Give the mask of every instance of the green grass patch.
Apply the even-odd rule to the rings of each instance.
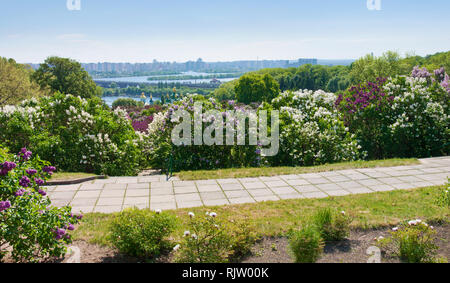
[[[431,187],[411,190],[403,190],[337,197],[331,197],[323,199],[302,199],[265,202],[259,203],[203,208],[180,209],[167,212],[178,216],[178,225],[173,237],[178,238],[182,236],[188,220],[187,213],[191,211],[198,215],[203,215],[209,211],[214,211],[221,217],[233,220],[239,220],[243,219],[261,236],[275,236],[284,235],[292,228],[296,228],[307,221],[318,209],[328,207],[346,211],[346,214],[354,218],[350,226],[354,229],[366,229],[396,225],[403,221],[418,218],[429,222],[448,221],[450,208],[439,206],[436,201],[440,191],[444,186]],[[74,232],[74,239],[102,245],[110,245],[108,238],[108,228],[112,220],[118,214],[104,214],[94,213],[85,215],[81,225]]]
[[[85,178],[90,177],[97,176],[97,175],[89,173],[73,172],[57,172],[59,173],[54,173],[51,178],[50,181],[60,181],[73,180]]]
[[[363,168],[386,167],[409,165],[416,165],[421,163],[416,159],[388,159],[384,160],[364,161],[357,161],[337,163],[306,167],[274,167],[252,168],[237,168],[213,170],[184,171],[174,174],[182,180],[202,180],[211,179],[234,178],[238,178],[253,177],[287,175],[324,172],[329,171]]]

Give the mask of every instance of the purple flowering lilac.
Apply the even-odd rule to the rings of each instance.
[[[48,195],[47,194],[44,190],[40,189],[39,188],[38,192],[40,195],[44,196]]]
[[[338,98],[335,103],[335,106],[344,110],[350,114],[363,110],[372,105],[376,105],[377,109],[383,105],[387,101],[389,103],[393,101],[394,97],[387,97],[385,92],[383,90],[383,86],[387,79],[385,78],[377,78],[376,82],[368,82],[365,84],[361,84],[350,88],[347,95],[340,94]]]
[[[1,212],[11,207],[11,205],[10,201],[6,200],[8,201],[0,201],[0,212]]]
[[[32,175],[36,174],[37,172],[37,170],[35,169],[27,169],[26,172],[27,174]]]
[[[20,190],[16,191],[15,196],[23,196],[25,194],[26,190],[24,189],[18,189]]]
[[[54,174],[53,173],[56,169],[55,167],[51,166],[45,166],[42,170],[50,175]]]
[[[30,183],[31,182],[29,178],[25,176],[24,176],[20,179],[19,184],[19,185],[26,188],[29,187]]]
[[[69,224],[67,228],[69,231],[73,231],[75,228],[73,224],[69,223]]]
[[[31,158],[32,154],[32,152],[27,150],[26,148],[22,148],[19,154],[18,155],[21,159],[23,161],[27,161]]]
[[[79,214],[77,217],[78,220],[81,220],[82,219],[84,215],[83,214]]]
[[[445,74],[445,78],[444,79],[440,84],[445,90],[446,88],[447,93],[450,95],[450,78],[448,74]]]
[[[435,77],[438,82],[442,82],[445,78],[446,75],[445,68],[443,67],[440,68],[435,70],[434,73]]]
[[[415,78],[427,78],[431,77],[432,74],[428,72],[427,68],[423,67],[425,68],[420,69],[419,66],[415,66],[412,71],[411,76]]]
[[[60,240],[66,233],[66,231],[64,229],[58,228],[52,232],[55,234],[55,238],[58,240]]]
[[[44,185],[45,182],[43,182],[45,181],[39,178],[35,178],[34,180],[38,186],[40,186]]]
[[[17,166],[14,162],[9,162],[7,161],[3,163],[0,163],[0,176],[5,176]]]

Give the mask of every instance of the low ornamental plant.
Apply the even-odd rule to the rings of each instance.
[[[447,184],[447,187],[442,189],[439,194],[438,199],[438,204],[443,207],[450,207],[450,178]]]
[[[387,254],[396,256],[408,263],[431,263],[440,261],[437,255],[438,246],[434,245],[436,240],[434,227],[427,224],[419,219],[409,221],[408,223],[392,229],[390,238],[377,238],[377,245]]]
[[[42,186],[56,168],[36,157],[32,159],[32,153],[23,147],[19,154],[14,156],[5,153],[4,149],[0,151],[0,262],[7,257],[17,262],[33,262],[44,261],[53,257],[62,257],[66,252],[66,246],[71,243],[70,231],[74,230],[83,215],[75,215],[71,213],[71,208],[67,206],[62,208],[51,207],[51,202],[46,195],[46,190]]]
[[[120,213],[113,221],[110,228],[110,237],[113,244],[121,252],[133,256],[146,259],[154,259],[160,256],[162,252],[169,250],[172,246],[168,238],[175,228],[176,224],[176,220],[174,216],[159,211],[153,212],[149,210],[140,210],[136,208],[130,208]]]
[[[314,215],[313,220],[318,230],[325,241],[339,241],[344,239],[349,236],[350,228],[351,218],[347,216],[345,212],[338,213],[333,210],[329,208],[325,208],[320,210]]]
[[[308,225],[303,226],[300,230],[291,232],[289,236],[289,248],[292,255],[296,263],[315,263],[320,257],[323,251],[324,246],[324,242],[316,226],[311,224],[306,224]]]
[[[186,263],[226,263],[231,261],[250,252],[250,249],[256,240],[256,235],[246,225],[241,222],[224,221],[217,218],[217,214],[213,212],[207,212],[205,217],[196,217],[193,212],[189,212],[190,219],[188,225],[189,229],[184,232],[183,240],[174,248],[175,258],[175,262]]]

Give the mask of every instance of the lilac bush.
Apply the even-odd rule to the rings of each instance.
[[[41,261],[51,257],[62,257],[66,252],[66,246],[71,243],[71,237],[69,231],[73,231],[82,216],[72,214],[70,207],[57,208],[51,206],[51,202],[46,196],[46,190],[42,185],[56,169],[37,157],[32,159],[32,153],[25,148],[16,156],[10,155],[0,148],[0,257],[0,263],[7,255],[17,262],[32,262]]]
[[[178,109],[186,110],[193,118],[194,112],[194,103],[200,100],[203,104],[203,113],[195,113],[202,116],[203,124],[204,129],[214,121],[205,113],[209,110],[217,110],[222,112],[222,126],[226,130],[226,123],[225,119],[227,110],[244,111],[248,109],[255,109],[250,106],[241,105],[225,102],[221,103],[211,98],[209,100],[200,95],[191,95],[174,104],[165,112],[155,114],[147,132],[141,135],[145,154],[151,157],[151,165],[156,168],[168,169],[170,162],[170,155],[172,155],[172,166],[174,171],[183,170],[213,169],[239,167],[255,167],[260,166],[262,161],[258,151],[258,145],[253,146],[248,144],[244,146],[233,146],[223,145],[194,145],[194,130],[193,119],[191,119],[192,127],[192,146],[174,146],[171,140],[172,129],[179,123],[172,118],[172,114]],[[246,141],[248,138],[248,129],[246,132]],[[233,123],[238,123],[236,118]]]
[[[449,150],[448,142],[450,138],[449,125],[449,94],[447,86],[448,76],[443,68],[431,73],[425,68],[414,67],[410,77],[400,76],[386,79],[381,77],[374,82],[368,82],[352,87],[345,92],[340,94],[335,104],[342,114],[344,122],[357,137],[362,149],[368,152],[369,158],[376,159],[394,157],[426,157],[447,154]]]
[[[45,160],[50,162],[62,170],[74,172],[90,172],[98,174],[119,175],[136,175],[140,167],[146,167],[146,164],[141,164],[141,153],[138,144],[139,137],[133,128],[126,112],[119,108],[112,111],[102,104],[100,98],[88,100],[70,95],[55,94],[50,97],[43,97],[39,100],[30,100],[24,101],[18,106],[10,106],[0,107],[0,143],[3,143],[13,151],[18,151],[22,146],[26,146]],[[20,155],[26,159],[29,153],[25,152]]]
[[[356,160],[365,156],[361,151],[355,138],[345,126],[340,117],[339,113],[334,108],[334,104],[336,97],[333,93],[327,93],[321,90],[317,91],[305,90],[293,92],[290,91],[282,93],[272,101],[271,107],[280,110],[280,151],[278,155],[269,159],[272,165],[295,166],[305,166],[329,163]]]

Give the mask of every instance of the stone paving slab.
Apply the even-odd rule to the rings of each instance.
[[[109,213],[118,212],[129,207],[157,209],[170,209],[251,203],[284,199],[321,198],[354,194],[363,194],[386,191],[410,189],[445,184],[450,173],[450,156],[437,158],[420,159],[421,164],[408,166],[353,169],[317,173],[299,174],[265,177],[188,181],[181,181],[175,177],[167,181],[164,175],[137,177],[114,177],[107,179],[91,181],[76,185],[56,186],[47,187],[48,195],[53,205],[58,206],[72,205],[73,211]]]

